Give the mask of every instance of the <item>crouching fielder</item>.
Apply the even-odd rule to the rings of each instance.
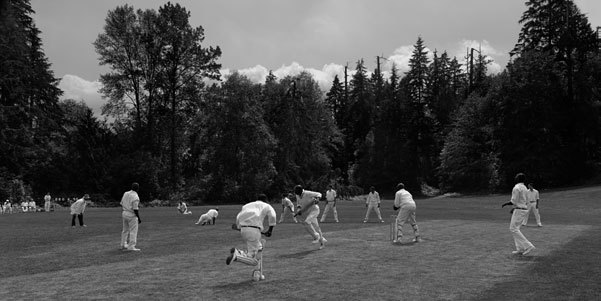
[[[232,228],[240,231],[242,239],[246,244],[246,250],[231,248],[230,253],[226,260],[227,266],[232,262],[239,262],[248,265],[258,267],[259,261],[257,254],[263,247],[261,240],[262,234],[269,238],[272,234],[273,228],[276,224],[276,213],[274,208],[270,205],[266,203],[267,199],[266,195],[262,194],[258,196],[258,200],[244,205],[236,218],[236,223],[232,225]],[[266,218],[268,219],[269,229],[264,232],[263,225]]]
[[[324,237],[317,218],[320,212],[319,206],[317,204],[322,195],[322,193],[305,190],[298,184],[294,189],[294,194],[295,192],[297,203],[297,210],[294,216],[298,216],[302,214],[306,217],[303,224],[308,233],[314,238],[313,243],[320,243],[320,249],[323,249],[327,241]]]
[[[217,216],[218,216],[218,208],[214,208],[216,209],[211,209],[207,211],[207,213],[201,215],[199,219],[195,224],[200,224],[203,226],[206,224],[211,224],[211,221],[213,225],[215,224]]]
[[[404,189],[404,184],[400,182],[397,186],[398,191],[395,193],[394,210],[400,210],[397,216],[396,221],[396,236],[392,243],[400,243],[403,236],[402,228],[405,223],[409,222],[413,229],[415,237],[413,242],[417,242],[421,241],[418,226],[416,222],[416,205],[411,195],[408,191]]]

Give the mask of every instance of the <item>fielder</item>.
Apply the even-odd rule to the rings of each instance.
[[[258,200],[244,205],[236,218],[236,223],[232,225],[232,229],[240,230],[242,239],[246,244],[246,250],[231,248],[230,254],[226,259],[227,266],[232,262],[237,262],[256,267],[260,266],[262,259],[262,255],[257,259],[257,254],[263,249],[263,244],[261,240],[261,234],[269,238],[272,234],[273,228],[276,224],[276,213],[273,207],[267,203],[267,199],[266,195],[262,194],[258,196]],[[264,232],[264,219],[268,220],[269,229]],[[262,275],[260,279],[265,279]]]
[[[179,213],[185,215],[192,214],[192,212],[190,211],[188,211],[187,204],[184,202],[180,201],[177,208]]]
[[[306,218],[303,224],[308,233],[315,239],[311,243],[320,243],[319,249],[323,249],[327,241],[324,237],[317,218],[319,215],[320,210],[318,205],[319,199],[322,195],[321,193],[305,190],[304,190],[300,184],[294,187],[294,192],[296,196],[297,204],[297,209],[295,216],[305,214]]]
[[[219,209],[217,208],[213,209],[211,209],[207,211],[207,213],[201,215],[199,219],[195,224],[197,225],[200,224],[203,226],[206,224],[211,224],[215,225],[216,219],[217,218]]]
[[[4,203],[3,205],[2,212],[4,214],[8,213],[12,214],[13,212],[13,208],[11,203],[10,200],[7,199]]]
[[[76,217],[77,217],[79,221],[80,227],[87,227],[84,223],[83,218],[83,214],[85,210],[87,203],[87,201],[91,199],[90,198],[88,194],[86,194],[80,199],[79,199],[71,205],[70,209],[70,213],[72,216],[72,228],[75,228],[75,223]]]
[[[333,212],[334,218],[336,223],[338,223],[339,222],[338,215],[336,207],[336,203],[337,195],[336,191],[333,188],[331,184],[327,187],[329,188],[326,192],[326,205],[323,212],[320,222],[325,222],[326,217],[329,211],[332,210]]]
[[[367,224],[369,217],[369,215],[372,210],[376,212],[377,216],[381,223],[385,223],[381,216],[380,207],[381,200],[378,192],[376,191],[374,186],[370,186],[370,191],[367,197],[366,202],[367,211],[363,222]]]
[[[529,182],[528,187],[528,195],[527,193],[529,203],[528,204],[528,212],[526,215],[522,224],[524,226],[526,226],[528,222],[530,214],[530,212],[533,212],[536,219],[537,225],[538,227],[542,227],[542,225],[539,212],[539,194],[538,190],[534,189],[533,184]]]
[[[44,202],[45,200],[44,207],[44,211],[46,212],[50,212],[51,206],[51,197],[49,191],[44,197]]]
[[[528,213],[528,190],[524,184],[526,178],[523,173],[518,173],[515,178],[517,183],[512,190],[512,196],[510,202],[514,205],[509,229],[513,236],[516,249],[512,254],[517,255],[526,255],[535,249],[535,246],[521,233],[520,229],[524,219]]]
[[[299,223],[294,215],[295,211],[294,210],[294,206],[292,202],[288,197],[288,194],[284,194],[283,193],[281,203],[282,201],[282,211],[278,223],[283,223],[286,212],[290,212],[293,217],[294,223]]]
[[[136,248],[137,240],[138,227],[141,222],[139,214],[139,204],[140,200],[137,191],[139,188],[139,184],[134,182],[131,187],[130,191],[125,192],[120,203],[122,207],[122,228],[120,248],[121,250],[136,251],[140,251],[140,249]]]
[[[402,228],[405,223],[409,222],[413,229],[414,234],[415,238],[414,238],[413,242],[421,242],[418,226],[416,222],[416,205],[411,195],[408,191],[404,189],[404,184],[400,182],[397,186],[398,191],[395,194],[395,199],[393,208],[395,211],[400,209],[396,219],[396,234],[393,243],[400,243],[403,236]]]

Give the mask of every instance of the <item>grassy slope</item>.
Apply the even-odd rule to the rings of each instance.
[[[217,226],[195,227],[194,222],[207,208],[192,208],[193,216],[178,216],[173,208],[143,208],[139,240],[140,254],[117,251],[121,223],[118,209],[89,209],[86,213],[87,229],[71,229],[68,212],[0,215],[0,251],[5,259],[0,266],[0,300],[38,298],[61,299],[90,298],[238,300],[244,298],[274,300],[344,299],[351,300],[395,300],[399,299],[446,300],[566,300],[599,299],[601,268],[598,263],[601,247],[599,222],[601,187],[591,187],[574,190],[542,193],[541,212],[544,228],[528,227],[523,232],[538,247],[533,256],[512,257],[513,242],[508,230],[509,214],[499,206],[508,199],[507,195],[495,196],[418,200],[418,222],[425,239],[424,243],[393,246],[387,242],[388,225],[375,223],[362,224],[365,207],[359,202],[345,202],[338,205],[341,223],[322,224],[329,242],[326,249],[318,251],[300,225],[286,224],[277,226],[265,252],[266,281],[258,283],[250,281],[251,268],[239,264],[225,265],[224,261],[231,246],[240,246],[239,234],[228,229],[240,206],[221,206]],[[384,217],[393,214],[391,200],[386,200],[382,207]],[[36,283],[33,288],[22,283]]]

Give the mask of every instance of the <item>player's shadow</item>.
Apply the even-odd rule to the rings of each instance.
[[[510,258],[515,261],[526,262],[536,262],[540,261],[540,257],[538,256],[533,256],[515,255],[510,255]]]
[[[279,255],[278,257],[281,258],[290,259],[288,258],[298,259],[303,258],[316,251],[317,250],[305,250],[307,251],[303,251],[295,253]]]
[[[243,291],[252,287],[256,282],[251,279],[252,280],[248,280],[234,283],[227,283],[219,285],[214,286],[215,289],[225,290],[227,291],[238,290],[236,291],[241,290]]]

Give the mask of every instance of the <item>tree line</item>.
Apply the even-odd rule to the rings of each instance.
[[[601,78],[601,57],[596,33],[573,1],[529,0],[520,22],[522,28],[506,68],[499,74],[489,75],[486,68],[491,61],[483,52],[472,49],[465,58],[452,57],[445,51],[427,52],[425,40],[418,36],[406,73],[394,66],[386,77],[379,67],[369,73],[360,58],[351,74],[334,78],[330,91],[322,91],[309,73],[277,78],[271,71],[264,83],[256,83],[236,72],[220,81],[220,47],[204,45],[204,28],[190,25],[191,12],[179,4],[166,3],[157,10],[141,10],[125,4],[107,12],[104,28],[93,43],[101,63],[110,69],[100,77],[102,94],[108,100],[102,111],[114,121],[100,121],[84,103],[72,100],[58,101],[61,93],[43,50],[29,0],[4,0],[0,6],[0,101],[3,109],[0,115],[0,196],[18,199],[20,195],[90,193],[103,200],[115,201],[134,180],[142,184],[142,199],[196,200],[212,203],[239,202],[253,199],[257,193],[265,192],[274,198],[299,183],[314,190],[324,190],[328,184],[334,184],[342,194],[359,194],[372,185],[383,191],[390,191],[400,180],[417,195],[427,186],[446,192],[490,192],[508,189],[516,172],[525,172],[539,187],[558,187],[590,180],[599,174],[601,131],[599,113]]]

